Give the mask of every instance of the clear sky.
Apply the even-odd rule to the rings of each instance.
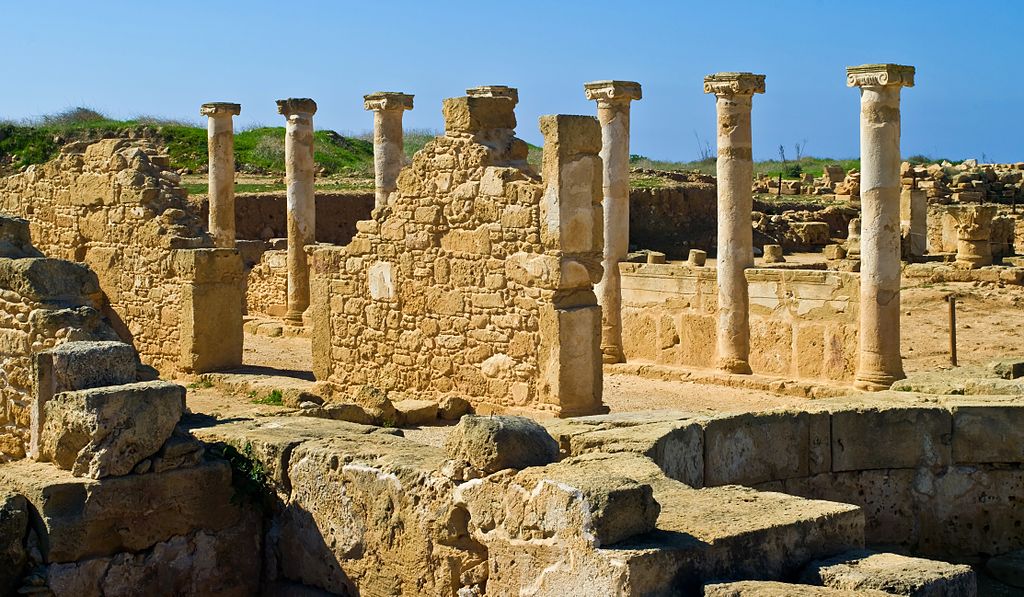
[[[1024,79],[1021,75],[1024,2],[1018,0],[840,1],[735,0],[726,2],[511,0],[437,1],[419,0],[201,2],[0,0],[4,56],[0,61],[0,119],[21,119],[84,104],[119,118],[144,114],[199,121],[198,106],[205,101],[237,101],[244,107],[238,125],[282,124],[273,100],[286,97],[312,97],[319,103],[315,126],[356,133],[372,127],[372,117],[362,109],[361,95],[380,89],[415,93],[416,110],[406,113],[406,127],[440,128],[440,99],[463,94],[468,85],[505,84],[519,87],[518,135],[539,143],[538,115],[556,113],[594,114],[596,106],[583,97],[582,83],[600,78],[641,81],[645,98],[633,104],[632,152],[658,159],[687,160],[698,158],[696,136],[714,141],[714,100],[702,92],[702,76],[715,71],[751,71],[767,75],[767,93],[754,98],[754,152],[757,159],[774,158],[781,143],[791,158],[794,143],[806,141],[806,154],[839,158],[858,154],[858,91],[845,87],[845,66],[873,62],[895,62],[917,66],[917,86],[903,91],[903,153],[952,158],[985,157],[993,161],[1024,161]]]

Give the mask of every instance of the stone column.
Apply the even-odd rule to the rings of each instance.
[[[717,261],[718,313],[716,365],[719,369],[734,373],[749,374],[749,303],[748,288],[744,270],[754,266],[752,228],[752,189],[753,173],[751,127],[752,95],[765,92],[765,76],[751,73],[718,73],[705,77],[704,92],[715,94],[717,110],[717,190],[718,196]]]
[[[313,125],[312,118],[317,109],[316,103],[310,98],[291,98],[277,101],[279,113],[287,118],[285,149],[287,191],[287,224],[288,308],[285,319],[291,324],[301,326],[303,314],[309,305],[309,266],[304,247],[315,242],[315,215]]]
[[[874,64],[847,68],[847,86],[861,88],[861,171],[860,192],[861,198],[859,363],[855,384],[861,389],[880,390],[889,388],[893,382],[904,377],[900,349],[900,295],[901,273],[900,194],[901,190],[900,169],[900,88],[913,85],[914,67],[889,64]]]
[[[209,232],[217,248],[234,248],[236,239],[235,230],[235,208],[234,204],[235,166],[233,150],[233,116],[240,114],[240,104],[217,102],[202,104],[200,113],[208,117],[208,157],[209,161],[208,184],[208,205],[209,211],[208,224]]]
[[[955,218],[956,222],[957,243],[956,262],[970,269],[991,265],[993,261],[991,245],[992,221],[998,210],[995,206],[975,205],[949,206],[948,213]]]
[[[374,142],[375,200],[375,207],[378,208],[386,204],[388,195],[397,189],[397,179],[404,162],[404,153],[402,119],[404,111],[413,109],[413,95],[396,92],[375,92],[364,97],[364,109],[374,111]]]
[[[604,272],[595,289],[602,312],[602,329],[601,350],[604,363],[624,362],[621,322],[621,281],[618,263],[626,257],[628,251],[629,231],[629,154],[630,102],[642,98],[640,83],[628,81],[595,81],[583,85],[587,99],[596,100],[602,135],[602,148],[600,153],[603,163],[603,213],[604,247],[602,261]]]

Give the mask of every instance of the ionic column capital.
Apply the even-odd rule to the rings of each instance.
[[[584,91],[587,99],[609,104],[628,104],[631,100],[642,100],[642,89],[640,83],[631,81],[608,80],[588,82],[584,84]]]
[[[518,104],[518,92],[517,88],[503,85],[483,85],[466,89],[467,96],[474,97],[507,98]]]
[[[241,110],[241,104],[225,102],[211,102],[202,104],[200,110],[200,114],[204,116],[214,117],[225,116],[232,116],[239,115]]]
[[[865,65],[847,67],[847,87],[884,87],[888,86],[899,87],[910,87],[914,86],[915,67],[893,64],[869,64]]]
[[[707,75],[704,80],[704,92],[718,96],[752,95],[765,92],[765,75],[746,72],[723,72]]]
[[[279,114],[285,115],[286,117],[294,115],[306,115],[311,116],[317,112],[317,104],[313,99],[307,98],[289,98],[276,101]]]
[[[401,111],[413,109],[413,101],[414,95],[398,92],[375,92],[364,96],[364,109],[370,111],[386,111],[397,110]]]

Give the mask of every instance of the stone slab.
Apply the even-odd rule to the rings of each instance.
[[[878,553],[862,550],[858,550],[823,561],[811,563],[801,576],[802,582],[818,584],[833,588],[853,591],[868,589],[878,590],[890,594],[920,597],[974,597],[978,594],[975,574],[970,566],[950,564],[945,562],[905,556],[889,553]]]
[[[948,410],[941,408],[913,407],[891,407],[878,406],[832,412],[832,470],[836,472],[856,470],[892,468],[914,468],[924,466],[945,466],[951,464],[952,417]]]

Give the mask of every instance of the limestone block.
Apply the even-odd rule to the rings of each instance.
[[[578,537],[596,547],[607,546],[653,530],[660,511],[650,485],[633,480],[636,455],[588,455],[541,467],[530,468],[515,474],[494,475],[477,484],[465,484],[456,489],[456,502],[465,505],[471,514],[470,525],[477,519],[502,528],[499,533],[513,540],[530,540],[539,536],[556,538],[571,544],[571,537]],[[477,531],[485,535],[491,533],[491,529],[481,528]]]
[[[166,472],[108,478],[101,481],[79,477],[48,464],[23,459],[0,468],[0,485],[7,486],[25,496],[40,518],[42,532],[41,551],[46,561],[52,563],[71,562],[128,551],[139,552],[178,535],[185,535],[196,529],[221,530],[237,523],[241,512],[232,502],[231,468],[223,461],[205,462],[196,467],[177,469]]]
[[[785,412],[781,413],[759,413],[717,418],[708,421],[704,424],[705,464],[704,482],[708,487],[731,484],[752,485],[769,481],[808,476],[810,449],[810,426],[808,412]]]
[[[25,536],[28,531],[29,511],[25,497],[4,490],[0,494],[0,594],[13,595],[17,590],[27,562],[27,555],[24,545]]]
[[[975,597],[977,593],[976,578],[970,566],[949,564],[944,562],[904,556],[890,553],[881,553],[860,550],[846,553],[827,560],[811,563],[803,573],[802,581],[845,590],[874,589],[890,594],[926,597]]]
[[[600,345],[601,308],[595,305],[560,309],[544,308],[540,315],[541,344],[539,348],[540,384],[546,390],[541,394],[544,401],[559,404],[560,416],[579,416],[608,412],[601,400],[603,375]],[[585,299],[592,305],[596,298],[591,292]]]
[[[952,418],[949,411],[939,408],[874,407],[855,410],[832,412],[832,470],[836,472],[854,470],[888,468],[915,468],[925,466],[942,466],[951,464],[951,445]],[[879,450],[877,446],[885,446],[886,450]]]
[[[30,454],[38,454],[39,442],[45,421],[45,404],[55,395],[62,392],[107,386],[127,384],[137,381],[137,369],[140,365],[138,355],[133,346],[121,342],[109,341],[71,341],[47,351],[40,352],[36,357],[35,376],[35,394],[32,406],[31,439]]]
[[[400,426],[416,426],[425,425],[436,423],[438,410],[438,404],[431,400],[406,399],[394,402],[394,407],[396,411],[397,424]]]
[[[515,104],[503,98],[489,97],[458,97],[443,99],[442,108],[442,114],[445,121],[445,132],[449,135],[462,133],[467,134],[473,134],[492,129],[513,129],[517,126],[514,111]]]
[[[172,257],[176,272],[183,278],[179,332],[179,367],[186,372],[200,373],[240,366],[242,359],[242,307],[244,296],[244,282],[241,258],[237,249],[195,249],[175,251]]]
[[[40,440],[40,459],[53,462],[76,476],[87,476],[95,479],[129,474],[140,462],[156,453],[170,436],[184,409],[185,388],[166,382],[154,381],[67,392],[55,395],[45,406],[46,414]]]
[[[438,408],[438,417],[444,420],[459,420],[462,416],[471,412],[472,408],[471,403],[463,397],[449,395],[441,398]]]
[[[545,191],[541,203],[542,240],[547,247],[572,252],[600,252],[603,247],[603,214],[601,210],[603,175],[601,158],[597,155],[601,148],[601,128],[596,118],[583,116],[554,115],[541,117],[540,126],[544,139],[543,176]]]
[[[989,368],[998,376],[1005,379],[1016,379],[1024,376],[1024,359],[1000,359],[989,364]]]
[[[690,249],[687,262],[690,266],[697,267],[703,267],[706,262],[706,252],[698,249]]]
[[[881,591],[869,590],[847,590],[801,584],[793,584],[774,581],[740,581],[736,582],[704,585],[703,592],[704,597],[884,597],[890,594]]]
[[[0,289],[13,291],[30,300],[42,302],[59,302],[71,304],[89,303],[88,298],[99,293],[99,285],[96,275],[84,265],[58,259],[40,258],[9,259],[0,257]]]
[[[792,222],[790,225],[790,231],[793,237],[793,243],[802,246],[826,246],[829,242],[829,227],[827,223],[823,222]]]
[[[1015,463],[1024,462],[1024,406],[958,406],[953,409],[952,459],[955,464],[989,463]]]
[[[42,255],[31,243],[28,220],[4,215],[0,219],[0,257],[12,258],[35,257],[42,257]]]
[[[1004,583],[1015,587],[1024,588],[1024,550],[1018,550],[990,558],[986,563],[986,570],[994,577],[998,580]]]
[[[466,415],[450,432],[445,442],[445,450],[450,459],[464,462],[487,475],[505,469],[518,469],[549,464],[558,459],[558,444],[541,425],[525,417],[503,416],[493,416],[487,417]]]
[[[772,244],[770,245],[764,245],[763,250],[763,259],[764,263],[781,263],[785,262],[781,245]]]

